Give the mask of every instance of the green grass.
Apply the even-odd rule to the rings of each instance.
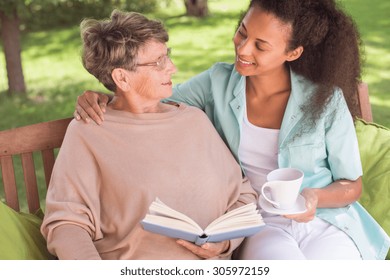
[[[28,90],[28,98],[6,98],[7,81],[2,50],[0,48],[0,130],[38,122],[72,116],[77,96],[87,89],[92,89],[106,92],[105,88],[97,82],[95,78],[85,71],[80,61],[80,52],[81,42],[79,34],[78,22],[73,27],[53,29],[45,31],[22,34],[22,54],[24,74]],[[210,17],[203,19],[197,19],[184,16],[183,0],[173,0],[175,5],[161,10],[150,16],[162,19],[169,31],[170,37],[170,45],[173,50],[173,59],[179,70],[173,79],[173,83],[179,83],[206,69],[218,61],[233,62],[234,54],[232,39],[239,15],[247,6],[249,0],[236,1],[226,0],[209,0]],[[374,120],[378,123],[390,127],[390,19],[390,3],[386,0],[343,0],[343,4],[356,21],[365,44],[366,58],[363,80],[369,84]],[[41,176],[39,185],[44,185]]]
[[[386,0],[344,0],[342,2],[347,10],[354,18],[359,28],[365,47],[365,63],[363,79],[369,84],[370,98],[374,117],[374,121],[390,128],[390,37],[390,2]]]

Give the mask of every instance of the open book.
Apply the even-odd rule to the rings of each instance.
[[[215,220],[206,227],[206,229],[202,229],[197,223],[187,216],[169,207],[163,203],[158,198],[149,206],[149,212],[141,222],[142,225],[145,230],[174,238],[183,239],[199,245],[209,242],[218,242],[252,235],[260,231],[264,223],[261,215],[258,211],[254,203],[248,204],[226,213]]]

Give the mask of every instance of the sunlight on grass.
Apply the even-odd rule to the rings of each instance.
[[[371,95],[370,100],[372,104],[384,106],[389,108],[390,111],[390,100],[388,99],[382,99],[378,97],[374,96],[372,96]]]

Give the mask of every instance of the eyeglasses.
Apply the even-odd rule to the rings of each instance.
[[[171,53],[171,48],[168,48],[167,50],[167,54],[160,57],[157,61],[148,63],[136,64],[136,66],[155,66],[159,71],[165,69],[168,63],[171,59],[170,57]]]

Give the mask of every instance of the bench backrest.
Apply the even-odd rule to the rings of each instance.
[[[37,152],[41,153],[44,174],[47,188],[50,179],[55,159],[55,150],[61,146],[67,127],[72,118],[55,120],[2,131],[0,131],[0,161],[4,195],[6,204],[17,211],[20,211],[19,197],[18,192],[17,181],[15,175],[17,164],[15,164],[15,158],[20,157],[24,180],[24,186],[29,212],[34,214],[40,207],[40,202],[33,153]]]
[[[369,99],[369,94],[368,85],[365,83],[360,83],[358,89],[358,99],[360,110],[360,117],[364,120],[368,122],[373,122],[373,118],[370,100]]]
[[[40,152],[42,157],[44,174],[47,188],[50,179],[55,159],[55,150],[61,146],[67,127],[72,118],[50,121],[7,130],[0,132],[0,161],[5,199],[6,204],[17,211],[20,210],[19,198],[18,193],[21,189],[17,187],[15,173],[16,164],[14,164],[14,157],[21,157],[21,167],[23,171],[24,181],[24,186],[29,212],[34,213],[41,207],[36,176],[36,170],[33,157],[33,153]],[[361,118],[369,122],[373,120],[369,99],[368,88],[367,84],[360,84],[358,97],[361,113]]]

